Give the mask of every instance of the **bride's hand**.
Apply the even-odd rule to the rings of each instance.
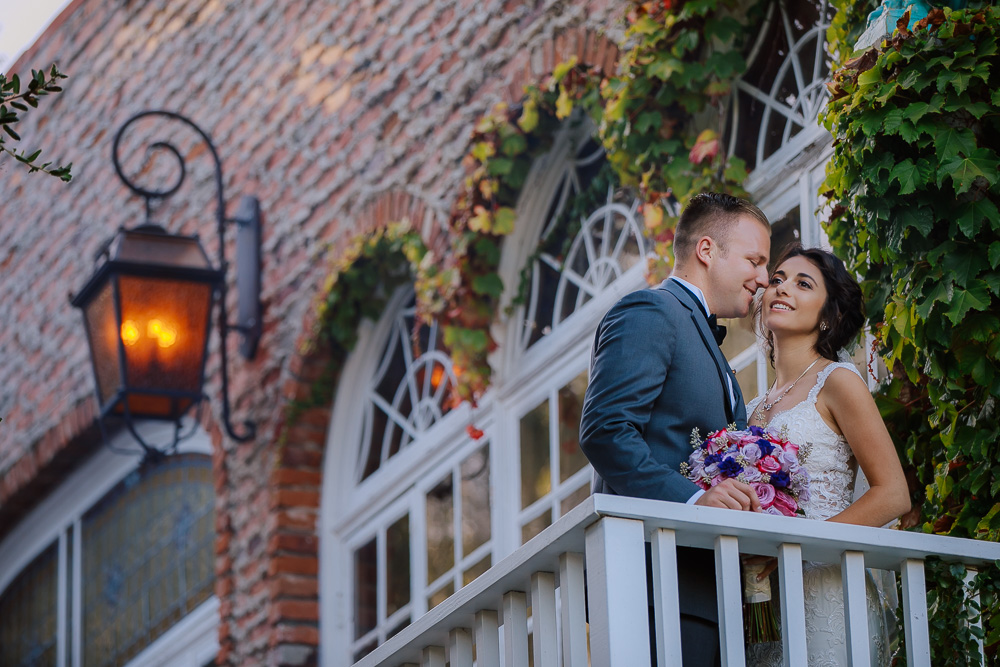
[[[777,558],[766,556],[754,555],[741,558],[744,565],[751,567],[763,565],[756,579],[759,582],[767,578],[777,567],[778,563]]]

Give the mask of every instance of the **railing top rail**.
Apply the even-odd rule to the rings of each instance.
[[[865,566],[898,571],[906,559],[923,559],[931,555],[972,566],[981,566],[1000,559],[1000,544],[975,540],[744,512],[642,499],[598,494],[587,499],[523,546],[504,558],[484,574],[423,616],[357,663],[354,667],[373,667],[392,657],[392,664],[420,663],[421,650],[428,645],[447,646],[449,630],[458,627],[473,628],[475,613],[483,609],[499,610],[502,595],[510,590],[529,591],[531,573],[541,571],[558,572],[560,553],[585,551],[585,528],[605,515],[643,521],[647,537],[658,528],[675,529],[677,545],[712,549],[719,534],[738,537],[740,552],[775,555],[781,543],[801,544],[803,559],[837,563],[845,549],[865,552]]]
[[[598,515],[643,520],[648,535],[658,528],[671,528],[677,531],[677,544],[684,546],[713,548],[716,537],[721,534],[738,537],[741,552],[776,555],[780,543],[800,543],[804,560],[838,563],[847,543],[852,550],[865,552],[865,566],[898,571],[901,563],[907,559],[922,559],[932,555],[971,566],[981,566],[1000,559],[1000,543],[823,521],[804,521],[796,517],[785,517],[601,494],[591,497]]]

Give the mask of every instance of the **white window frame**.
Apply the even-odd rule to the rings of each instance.
[[[123,479],[138,468],[142,456],[131,435],[123,432],[111,437],[111,446],[118,450],[135,451],[134,455],[113,453],[109,447],[102,446],[34,509],[27,514],[0,544],[0,592],[4,591],[32,560],[53,543],[58,542],[57,667],[81,667],[83,654],[82,563],[82,517]],[[200,667],[218,655],[218,599],[213,595],[129,661],[125,667],[156,665],[190,665]],[[198,426],[193,435],[179,444],[178,453],[212,454],[210,437]],[[136,427],[148,442],[163,442],[173,438],[174,426],[165,423],[147,422]],[[66,636],[67,602],[66,575],[68,567],[73,567],[72,578],[73,625],[71,646],[67,646]],[[67,532],[72,527],[74,553],[69,555]]]

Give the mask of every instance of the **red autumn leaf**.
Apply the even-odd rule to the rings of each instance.
[[[719,142],[717,134],[713,130],[706,129],[700,133],[693,147],[690,152],[689,157],[692,164],[699,164],[707,159],[710,161],[719,153]]]
[[[471,424],[466,427],[466,431],[470,438],[474,440],[480,440],[484,435],[484,431],[477,428]]]

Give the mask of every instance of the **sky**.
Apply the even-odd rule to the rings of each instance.
[[[63,8],[69,4],[70,0],[0,0],[0,72],[6,72],[22,52],[32,45]],[[30,74],[31,65],[24,69]]]

